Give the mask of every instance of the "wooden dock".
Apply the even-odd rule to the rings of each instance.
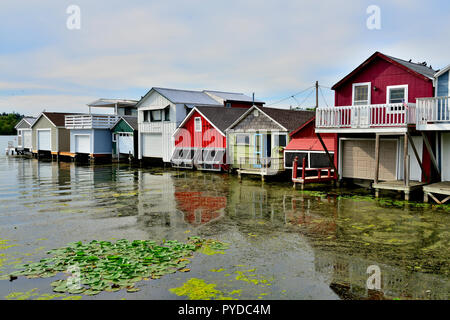
[[[378,197],[379,195],[379,191],[380,189],[384,190],[399,191],[404,193],[405,195],[405,200],[409,201],[409,197],[410,193],[418,189],[421,189],[426,183],[414,181],[410,181],[406,185],[404,180],[397,180],[395,181],[382,181],[384,182],[379,181],[378,183],[373,182],[372,186],[375,190],[375,196]]]
[[[450,200],[450,182],[438,182],[440,183],[435,183],[427,185],[423,187],[424,195],[424,202],[429,202],[429,198],[432,198],[435,202],[439,204],[443,204]],[[438,200],[438,195],[442,195],[447,196],[442,200]]]
[[[335,178],[335,173],[334,169],[330,167],[324,168],[306,168],[306,161],[304,157],[302,161],[302,166],[301,168],[302,172],[300,177],[297,176],[298,166],[298,157],[295,157],[293,164],[292,175],[292,179],[294,190],[298,182],[301,186],[302,191],[306,183],[318,183],[337,180]],[[313,175],[307,175],[307,173],[310,173],[313,172]],[[322,173],[325,172],[325,174]]]

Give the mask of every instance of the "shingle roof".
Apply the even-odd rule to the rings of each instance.
[[[210,106],[200,106],[196,107],[199,111],[201,113],[212,123],[220,130],[224,133],[226,128],[227,128],[248,110],[247,108],[230,108]]]
[[[223,105],[205,93],[200,91],[181,90],[177,89],[159,88],[152,88],[162,95],[173,103],[191,104],[200,105]]]
[[[64,127],[65,125],[65,116],[68,115],[75,115],[80,113],[69,113],[51,112],[43,112],[43,116],[44,114],[55,126],[60,127]]]
[[[134,130],[138,130],[138,121],[136,116],[121,116],[114,126],[113,125],[113,129],[122,119],[128,123],[129,125]]]
[[[416,72],[430,78],[433,78],[437,71],[432,69],[428,66],[419,63],[415,63],[407,61],[401,59],[386,55],[388,57],[391,59]]]
[[[253,98],[241,93],[224,92],[218,91],[208,90],[204,90],[205,93],[209,93],[218,97],[226,101],[235,101],[252,102]],[[260,103],[264,103],[263,101],[257,100],[255,98],[255,102]]]
[[[304,124],[315,116],[315,112],[313,111],[294,110],[282,109],[263,107],[257,107],[261,110],[284,127],[290,132],[291,132]]]

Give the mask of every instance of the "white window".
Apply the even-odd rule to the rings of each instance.
[[[399,85],[397,86],[388,86],[386,91],[387,93],[386,103],[388,104],[403,103],[408,103],[408,85]]]
[[[236,145],[249,145],[249,141],[250,141],[249,135],[245,134],[237,134],[236,137]]]
[[[196,132],[202,132],[202,126],[201,117],[195,117],[194,121],[195,131]]]
[[[259,110],[257,109],[256,108],[253,112],[254,117],[258,117],[259,115]]]
[[[353,84],[352,101],[352,105],[367,105],[371,104],[371,83],[369,82],[367,83],[357,83]]]
[[[285,134],[275,134],[274,137],[274,146],[282,147],[286,147],[287,145],[287,135]]]

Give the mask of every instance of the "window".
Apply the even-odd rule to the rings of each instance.
[[[254,117],[258,117],[259,116],[259,112],[258,109],[255,109],[253,112]]]
[[[153,122],[157,122],[162,121],[162,114],[161,116],[162,110],[152,110],[151,113],[151,121]]]
[[[249,145],[249,135],[242,134],[238,134],[237,136],[236,134],[236,144],[239,145]]]
[[[227,102],[225,106],[227,108],[231,108],[231,103],[229,102]]]
[[[287,136],[284,134],[279,134],[281,135],[276,135],[277,139],[275,141],[279,147],[286,147],[287,143]]]
[[[144,122],[150,122],[150,118],[149,115],[150,115],[149,111],[145,110],[147,111],[143,111],[143,114]]]
[[[132,115],[132,111],[131,108],[125,108],[124,111],[124,115]]]
[[[371,100],[370,97],[370,91],[371,83],[355,83],[357,84],[353,84],[353,105],[369,105]]]
[[[402,85],[398,86],[388,86],[387,89],[387,103],[391,104],[398,103],[407,103],[408,101],[408,86],[406,85]]]
[[[164,121],[170,121],[170,108],[169,106],[165,108],[164,111]]]
[[[202,124],[201,117],[195,117],[194,121],[195,131],[196,132],[202,132]]]
[[[117,142],[117,133],[113,133],[112,138],[112,142]]]

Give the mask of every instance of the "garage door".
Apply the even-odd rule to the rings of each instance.
[[[90,154],[90,135],[75,135],[75,153],[83,153]]]
[[[51,151],[51,131],[49,130],[39,130],[37,131],[38,145],[38,150],[49,151]]]
[[[163,154],[162,142],[163,144],[162,134],[147,133],[143,133],[142,136],[142,155],[145,157],[151,157],[162,158]]]
[[[119,153],[126,154],[134,154],[134,145],[133,134],[131,133],[119,133],[118,142],[118,147]]]
[[[342,174],[344,178],[352,178],[373,180],[375,175],[375,140],[343,140],[342,155],[343,155],[342,166]],[[397,148],[397,141],[393,140],[392,141],[380,140],[380,155],[379,178],[381,180],[396,180]]]

